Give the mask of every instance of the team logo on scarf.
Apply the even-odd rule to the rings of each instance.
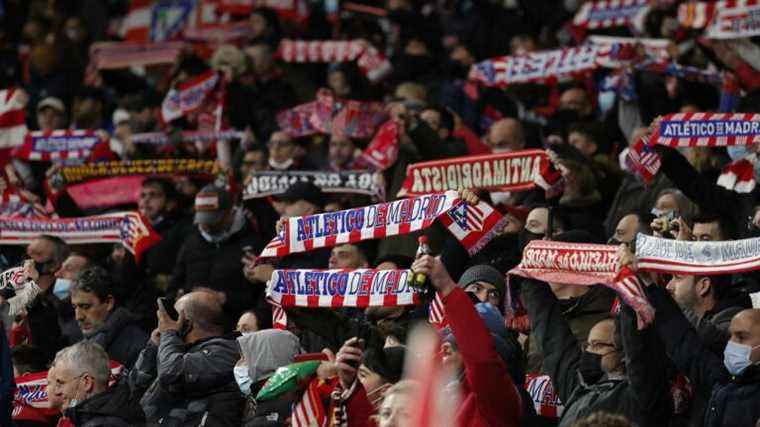
[[[211,70],[210,70],[180,84],[175,88],[171,89],[163,101],[161,111],[161,118],[164,123],[168,123],[179,118],[192,113],[199,109],[219,85],[221,81],[221,75]]]
[[[269,243],[260,254],[260,258],[282,257],[287,255],[340,244],[376,239],[418,231],[428,227],[437,219],[454,235],[471,254],[478,251],[502,228],[505,221],[501,214],[484,202],[473,205],[468,204],[459,198],[455,191],[451,191],[444,193],[434,194],[340,211],[300,217],[288,218],[282,228],[280,234]]]
[[[418,303],[418,295],[414,288],[409,285],[410,270],[385,270],[358,269],[354,270],[275,270],[267,286],[267,297],[283,307],[324,307],[329,308],[348,307],[395,306],[412,305]]]
[[[48,234],[60,237],[70,244],[101,243],[120,243],[135,256],[138,263],[142,253],[160,240],[160,236],[154,232],[149,223],[137,212],[122,212],[85,217],[54,219],[28,219],[0,218],[0,244],[9,244],[22,245],[29,244],[41,234]]]
[[[547,156],[542,150],[525,150],[508,153],[458,157],[412,164],[407,167],[407,178],[403,185],[399,196],[411,196],[451,190],[466,189],[477,189],[511,191],[525,191],[535,188],[535,178],[540,172],[541,158]]]
[[[286,192],[289,187],[297,182],[310,182],[320,188],[327,193],[344,193],[368,195],[382,199],[384,195],[384,189],[382,183],[378,181],[379,177],[368,171],[349,171],[333,172],[311,171],[265,171],[252,173],[250,179],[243,192],[244,200],[282,194]]]

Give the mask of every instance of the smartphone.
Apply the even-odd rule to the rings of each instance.
[[[358,348],[363,351],[365,348],[365,343],[363,339],[358,339],[353,345],[352,343],[352,347]],[[360,362],[358,361],[348,361],[345,363],[358,370]]]
[[[169,298],[162,297],[158,300],[164,310],[169,316],[172,320],[177,321],[179,318],[179,314],[174,307],[174,301]]]

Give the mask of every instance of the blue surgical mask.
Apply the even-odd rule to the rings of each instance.
[[[741,374],[745,369],[753,364],[750,358],[753,350],[759,346],[752,347],[748,345],[740,344],[730,341],[729,341],[724,351],[724,364],[729,373],[735,376]]]
[[[72,281],[68,279],[57,278],[54,284],[53,291],[54,295],[61,300],[64,300],[69,297],[70,293],[70,289],[72,284]]]
[[[233,374],[241,392],[246,396],[251,394],[251,389],[252,381],[249,375],[248,368],[245,364],[240,366],[235,366],[233,369]]]

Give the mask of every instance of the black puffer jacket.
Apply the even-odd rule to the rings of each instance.
[[[238,315],[246,309],[253,307],[256,296],[262,292],[261,287],[253,287],[244,276],[242,262],[243,252],[242,248],[248,246],[252,247],[254,253],[258,253],[262,248],[261,240],[246,221],[242,228],[221,243],[211,243],[206,240],[197,229],[188,236],[178,255],[176,265],[170,283],[170,290],[175,292],[181,288],[187,292],[198,286],[207,287],[226,293],[227,299],[227,311],[231,316]]]
[[[728,373],[721,358],[705,347],[697,333],[687,320],[666,290],[655,286],[649,286],[646,292],[656,311],[654,325],[665,346],[668,355],[681,372],[685,374],[693,385],[695,393],[707,401],[707,405],[703,425],[707,427],[740,426],[753,426],[760,417],[760,366],[751,366],[738,376],[733,376]]]
[[[132,398],[129,386],[126,381],[121,381],[114,386],[83,401],[74,407],[66,410],[65,415],[76,427],[126,427],[144,424],[144,416],[141,409]]]
[[[671,413],[669,386],[665,373],[665,355],[655,350],[662,347],[651,327],[643,331],[636,331],[636,315],[627,305],[622,309],[618,325],[625,355],[626,376],[610,379],[606,375],[596,383],[588,385],[583,382],[578,372],[582,352],[581,347],[570,329],[557,300],[547,283],[528,279],[521,288],[522,297],[528,312],[533,333],[543,349],[544,359],[543,365],[565,407],[559,426],[570,426],[578,419],[599,411],[621,414],[641,426],[661,426]]]
[[[137,321],[131,313],[122,307],[117,307],[107,316],[105,323],[97,330],[85,338],[102,346],[112,360],[116,360],[127,368],[131,368],[148,339],[148,334],[142,329],[138,325]]]

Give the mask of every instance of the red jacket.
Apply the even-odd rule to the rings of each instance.
[[[470,299],[461,288],[455,288],[444,300],[445,313],[462,357],[465,371],[464,380],[461,385],[462,401],[457,413],[457,426],[483,426],[494,427],[501,426],[519,426],[521,414],[521,399],[504,362],[497,352],[489,331],[480,317]]]

